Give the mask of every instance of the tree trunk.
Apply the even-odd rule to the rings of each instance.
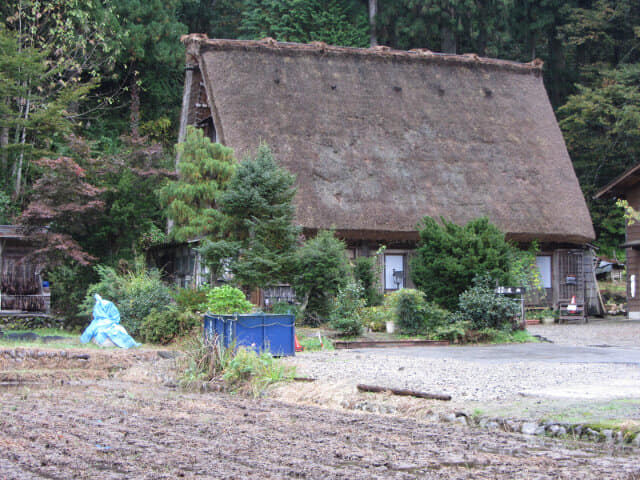
[[[1,171],[5,174],[9,172],[7,172],[8,164],[8,154],[7,149],[9,142],[9,127],[2,127],[0,134],[0,152]]]
[[[443,53],[447,53],[456,54],[457,47],[456,42],[455,34],[449,25],[443,25],[441,29],[441,49]]]
[[[18,199],[21,193],[22,173],[23,169],[24,157],[24,148],[26,141],[26,127],[23,126],[22,129],[20,139],[21,148],[19,156],[18,162],[15,169],[15,184],[13,198]],[[27,121],[29,116],[30,110],[30,90],[27,95],[24,113],[24,118],[25,122]]]
[[[370,46],[373,47],[378,45],[377,38],[376,24],[377,6],[377,0],[369,0],[369,12],[370,34]]]
[[[137,72],[132,76],[131,91],[131,107],[130,120],[131,136],[135,139],[139,138],[139,131],[140,109],[140,91],[138,81],[138,76]]]

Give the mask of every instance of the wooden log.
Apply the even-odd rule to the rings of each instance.
[[[411,396],[419,398],[442,400],[443,401],[451,401],[451,395],[432,393],[415,391],[404,389],[395,389],[361,384],[357,384],[357,388],[359,391],[368,392],[378,393],[385,392],[390,392],[395,395],[404,396]]]

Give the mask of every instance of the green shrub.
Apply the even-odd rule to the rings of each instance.
[[[426,302],[424,293],[413,289],[400,289],[388,296],[386,301],[393,313],[395,323],[401,333],[410,334],[417,334],[425,332],[425,317],[424,317]]]
[[[198,312],[202,312],[206,310],[207,298],[207,294],[211,288],[205,286],[197,288],[179,288],[172,292],[172,295],[179,309],[183,311]]]
[[[379,280],[377,275],[376,266],[377,257],[374,256],[370,257],[357,257],[354,268],[354,276],[356,280],[360,282],[363,287],[363,295],[366,301],[366,306],[368,307],[380,305],[382,303],[383,297],[379,289]]]
[[[507,285],[519,280],[511,270],[515,269],[514,261],[518,256],[518,250],[506,241],[503,233],[485,218],[474,219],[462,227],[443,219],[439,222],[430,217],[425,217],[422,222],[420,232],[420,243],[415,255],[411,261],[411,276],[416,286],[431,299],[443,307],[452,310],[456,307],[459,295],[467,289],[477,275],[488,274],[495,280]]]
[[[366,307],[362,309],[361,316],[363,325],[375,332],[384,332],[386,329],[386,322],[395,320],[389,307],[383,305],[383,306]]]
[[[296,252],[295,273],[291,283],[301,304],[301,310],[304,317],[303,323],[316,326],[329,317],[331,306],[331,299],[336,296],[340,288],[344,286],[352,276],[351,268],[346,255],[346,246],[344,242],[336,238],[333,231],[322,230],[315,237],[309,240]]]
[[[478,283],[461,294],[459,298],[459,313],[466,320],[471,321],[471,328],[475,330],[480,330],[488,328],[503,330],[512,330],[517,327],[518,321],[513,319],[520,314],[520,302],[507,296],[495,294],[492,288],[485,284]]]
[[[207,310],[212,313],[219,314],[248,313],[253,311],[254,305],[246,299],[245,294],[237,288],[227,285],[214,288],[207,293]]]
[[[291,314],[297,317],[299,314],[299,306],[294,304],[289,303],[285,301],[281,301],[275,302],[270,306],[269,312],[273,314]]]
[[[77,319],[78,307],[84,300],[87,290],[86,286],[96,281],[97,277],[93,269],[74,264],[70,265],[55,266],[51,271],[47,272],[46,278],[50,284],[50,288],[52,304],[52,310],[57,314],[64,317],[65,326],[69,326],[73,321]],[[83,326],[86,322],[86,318],[83,318]],[[86,312],[80,313],[84,317]]]
[[[154,269],[147,269],[143,266],[139,266],[135,270],[119,275],[113,268],[99,265],[95,267],[100,279],[98,283],[91,285],[88,290],[83,305],[85,312],[91,312],[95,301],[93,295],[98,292],[104,299],[112,301],[118,307],[121,317],[121,323],[131,336],[141,338],[143,333],[141,327],[144,319],[155,309],[160,312],[168,309],[173,303],[169,288],[161,281],[160,272]]]
[[[363,288],[358,282],[352,281],[340,289],[333,303],[330,319],[330,325],[334,328],[340,331],[341,334],[347,336],[356,336],[360,334],[363,326],[361,316],[361,311],[365,304],[365,300],[362,298]]]
[[[435,340],[445,340],[454,343],[459,343],[465,339],[467,332],[471,327],[471,322],[467,320],[458,312],[451,313],[446,321],[440,325],[436,327],[433,333],[430,337]]]
[[[188,333],[200,325],[202,319],[200,315],[194,312],[181,310],[176,306],[171,306],[164,310],[152,309],[150,313],[143,321],[141,327],[141,336],[145,342],[165,344],[177,337]]]
[[[424,333],[431,336],[444,326],[448,324],[452,313],[447,310],[432,302],[426,302],[423,308],[424,328]]]

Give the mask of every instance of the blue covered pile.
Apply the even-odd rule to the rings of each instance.
[[[122,348],[129,348],[141,345],[135,341],[120,324],[120,315],[116,306],[110,301],[102,299],[100,295],[95,294],[95,303],[93,311],[93,320],[81,335],[81,343],[87,343],[94,339],[97,344],[102,345],[108,344],[109,339],[115,345]]]

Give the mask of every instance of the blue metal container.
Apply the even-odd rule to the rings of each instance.
[[[218,315],[207,313],[204,317],[204,338],[210,340],[217,337],[224,347],[228,347],[233,344],[253,348],[256,352],[267,351],[274,356],[295,356],[295,345],[294,341],[295,329],[295,315],[266,314],[260,313],[248,314]]]

